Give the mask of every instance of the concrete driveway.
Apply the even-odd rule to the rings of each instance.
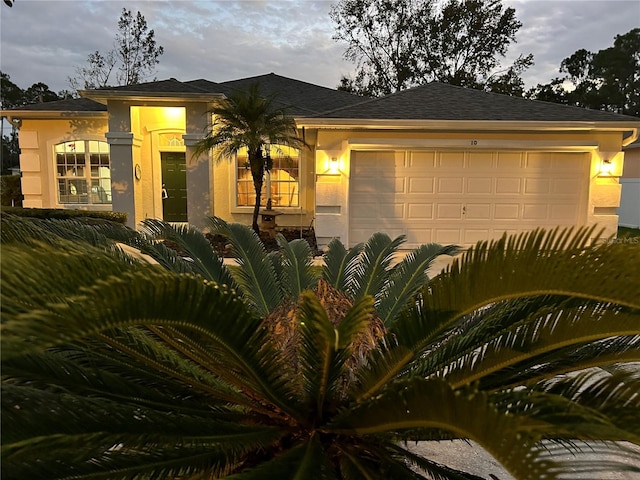
[[[476,444],[468,444],[460,440],[453,441],[433,442],[420,442],[409,446],[410,450],[439,463],[471,473],[490,480],[515,480],[513,476],[506,472],[494,458]],[[585,472],[575,472],[568,476],[559,477],[568,480],[640,480],[640,473],[636,472],[612,471],[592,471]],[[600,456],[596,458],[587,454],[585,458],[585,462],[621,460],[621,458],[613,449],[611,455],[604,458]],[[640,447],[633,445],[625,445],[638,453],[635,459],[626,459],[625,463],[640,469]]]

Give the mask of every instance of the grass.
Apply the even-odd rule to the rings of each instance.
[[[640,237],[640,228],[618,227],[617,237],[620,238],[636,238]]]

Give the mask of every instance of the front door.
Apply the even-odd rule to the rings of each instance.
[[[162,184],[163,219],[169,222],[187,222],[187,198],[186,175],[186,157],[184,152],[161,152]]]

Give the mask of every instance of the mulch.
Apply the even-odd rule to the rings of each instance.
[[[314,228],[279,228],[277,232],[282,234],[288,242],[298,239],[305,239],[310,246],[313,257],[323,254],[318,248],[315,232]],[[205,235],[211,244],[217,255],[223,257],[232,257],[229,241],[222,235],[206,233]],[[269,232],[260,232],[260,238],[267,252],[277,251],[280,249],[275,239],[270,237]]]

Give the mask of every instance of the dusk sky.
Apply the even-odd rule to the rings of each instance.
[[[117,31],[117,22],[123,8],[141,12],[156,35],[157,42],[165,49],[156,73],[157,79],[176,78],[182,81],[204,78],[214,81],[223,81],[273,72],[285,76],[333,88],[337,86],[342,75],[353,74],[355,66],[341,58],[346,46],[333,40],[334,26],[328,14],[333,1],[305,0],[223,0],[207,1],[157,0],[136,1],[98,0],[16,0],[12,9],[0,3],[0,69],[23,89],[37,82],[45,83],[55,92],[69,88],[68,77],[73,76],[75,67],[85,65],[88,54],[97,50],[105,52],[111,48]],[[504,0],[503,5],[515,7],[517,17],[523,24],[504,64],[521,54],[534,53],[535,65],[524,74],[526,87],[548,82],[557,75],[560,62],[581,47],[594,52],[611,46],[615,36],[640,26],[640,0]]]

